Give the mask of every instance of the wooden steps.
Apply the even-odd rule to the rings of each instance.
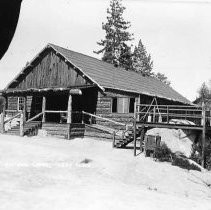
[[[125,148],[129,143],[133,142],[134,138],[134,132],[131,126],[129,129],[130,130],[127,130],[124,136],[121,140],[117,140],[115,146],[118,148]],[[136,137],[139,141],[140,139],[140,131],[138,128],[136,131]]]
[[[38,130],[41,126],[41,122],[39,121],[31,121],[33,122],[26,123],[24,126],[24,135],[29,136],[33,136],[37,135],[38,131]],[[5,134],[9,135],[13,135],[20,136],[20,129],[18,124],[17,126],[16,126],[5,132]]]

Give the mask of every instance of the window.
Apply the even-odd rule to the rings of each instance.
[[[112,98],[112,113],[132,113],[134,112],[134,108],[135,98],[129,98],[123,97],[119,98],[116,97]]]
[[[117,98],[112,98],[112,113],[116,113],[117,111]]]
[[[134,110],[135,98],[130,98],[129,105],[129,113],[134,113]]]
[[[17,110],[20,111],[24,109],[24,97],[18,97],[18,105]]]
[[[128,98],[118,98],[118,104],[117,109],[118,113],[128,113]]]

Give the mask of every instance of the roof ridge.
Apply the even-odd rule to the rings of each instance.
[[[124,70],[126,72],[131,72],[143,77],[145,77],[137,72],[130,70],[126,70],[125,68],[121,67],[115,67],[113,64],[109,63],[106,62],[95,57],[93,57],[89,55],[79,52],[65,48],[58,45],[52,44],[53,43],[48,43],[48,45],[52,45],[63,49],[66,50],[70,51],[71,52],[85,56],[89,58],[94,59],[104,64],[111,66],[113,68],[120,70]],[[151,78],[153,78],[152,76]]]
[[[48,48],[50,48],[56,51],[60,54],[77,68],[88,78],[102,90],[104,91],[106,87],[119,90],[127,91],[140,94],[145,94],[162,98],[162,97],[170,100],[174,100],[182,103],[186,103],[190,104],[190,101],[183,96],[171,87],[165,84],[158,79],[154,77],[143,76],[143,75],[137,72],[119,67],[116,67],[112,64],[106,63],[106,62],[94,57],[81,53],[50,43],[48,43],[30,62],[30,64],[33,63],[36,58]],[[20,76],[22,72],[26,70],[30,66],[25,66],[21,72],[6,86],[5,90]]]
[[[156,77],[148,76],[144,76],[141,74],[135,71],[129,70],[127,70],[121,67],[116,67],[112,64],[106,62],[99,59],[83,53],[72,50],[62,47],[61,46],[50,43],[49,44],[50,46],[60,48],[66,51],[67,51],[80,55],[84,56],[91,59],[94,59],[101,63],[111,67],[117,70],[118,71],[123,71],[127,73],[132,74],[141,78],[145,78],[147,80],[156,81],[163,85],[165,87],[170,89],[175,92],[181,96],[185,99],[187,99],[183,96],[172,87],[164,83],[157,78]]]

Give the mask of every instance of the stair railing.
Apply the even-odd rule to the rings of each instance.
[[[40,113],[26,121],[27,122],[24,122],[23,115],[21,115],[20,126],[20,136],[24,136],[24,124],[25,126],[28,122],[29,123],[34,120],[40,117],[45,113],[43,112]],[[34,128],[30,130],[28,134],[30,135],[34,135],[34,133],[37,133],[38,129],[39,126],[34,126],[36,127],[32,127]]]
[[[124,127],[124,128],[123,132],[122,129],[118,129],[114,131],[113,130],[112,136],[113,140],[112,142],[112,146],[115,147],[116,145],[116,137],[118,132],[122,131],[122,138],[124,138],[125,134],[127,131],[127,124],[118,122],[110,119],[99,116],[83,111],[82,112],[82,120],[83,122],[81,123],[84,123],[84,115],[86,115],[90,117],[90,124],[94,123],[93,122],[93,118],[102,120],[108,122],[112,123],[116,125],[119,125]]]
[[[21,114],[21,112],[19,112],[19,113],[8,119],[4,121],[4,124],[11,122],[13,119],[18,118]]]
[[[7,123],[11,123],[13,119],[18,118],[19,118],[20,115],[21,117],[21,112],[19,112],[19,113],[10,118],[6,120],[4,120],[4,116],[2,116],[3,115],[5,114],[3,113],[1,113],[1,132],[2,133],[6,132],[5,131],[5,124]],[[12,111],[15,112],[17,112],[17,110]],[[7,112],[7,110],[4,111]]]
[[[40,113],[26,121],[26,123],[28,123],[38,118],[44,114],[44,112],[42,112]]]

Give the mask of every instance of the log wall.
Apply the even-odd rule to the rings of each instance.
[[[136,101],[138,101],[139,95],[135,94],[127,93],[119,91],[115,91],[113,90],[111,91],[106,91],[106,94],[104,95],[99,92],[98,95],[97,106],[96,111],[96,115],[114,120],[115,121],[127,124],[128,123],[132,123],[132,121],[134,114],[132,113],[112,113],[112,98],[115,97],[120,98],[124,97],[129,98],[136,98]],[[112,127],[119,129],[123,126],[115,125],[112,123],[97,119],[95,123],[99,124]]]

